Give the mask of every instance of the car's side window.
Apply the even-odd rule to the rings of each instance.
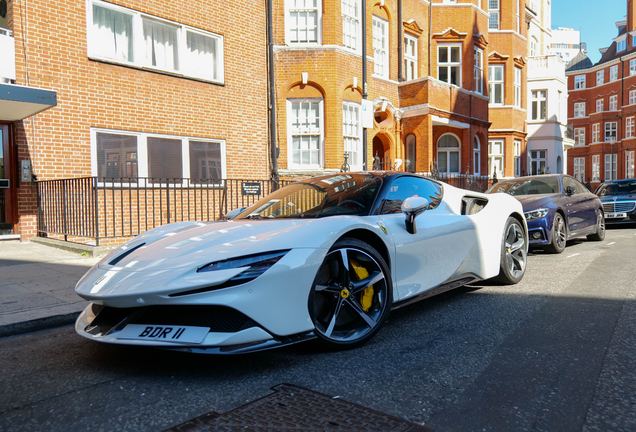
[[[574,179],[573,180],[576,187],[577,193],[589,193],[589,190],[581,183],[578,180]]]
[[[417,177],[403,176],[394,180],[386,197],[383,204],[381,214],[385,214],[400,213],[402,202],[407,198],[414,196],[423,197],[429,201],[430,208],[436,207],[441,199],[442,194],[441,187],[432,181]]]

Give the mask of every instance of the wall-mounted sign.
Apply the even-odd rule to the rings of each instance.
[[[261,195],[261,183],[257,182],[243,182],[241,186],[242,186],[242,195]]]
[[[10,183],[9,179],[0,179],[0,188],[9,188],[10,184]]]

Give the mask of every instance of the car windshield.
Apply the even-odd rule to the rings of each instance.
[[[600,186],[596,192],[599,197],[613,196],[620,195],[629,195],[636,194],[636,181],[632,181],[630,182],[611,182],[605,183]]]
[[[316,218],[335,215],[349,215],[364,216],[369,214],[381,185],[382,180],[376,176],[368,174],[343,174],[335,176],[315,178],[308,181],[291,184],[263,198],[240,214],[234,219]]]
[[[502,181],[490,187],[487,191],[487,193],[491,193],[504,192],[514,196],[544,194],[553,194],[560,193],[560,187],[558,177],[547,177],[543,178],[525,178],[514,180],[508,180]]]

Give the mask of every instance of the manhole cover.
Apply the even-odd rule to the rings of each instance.
[[[289,384],[281,384],[272,388],[274,393],[225,413],[212,412],[166,430],[176,432],[233,432],[237,431],[262,432],[287,431],[370,432],[432,432],[431,429],[362,406]]]

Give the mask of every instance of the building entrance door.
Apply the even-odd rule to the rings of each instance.
[[[10,147],[10,129],[8,124],[0,124],[0,236],[13,234],[13,228],[16,221],[15,216],[16,202],[15,204],[16,192],[14,159]]]

